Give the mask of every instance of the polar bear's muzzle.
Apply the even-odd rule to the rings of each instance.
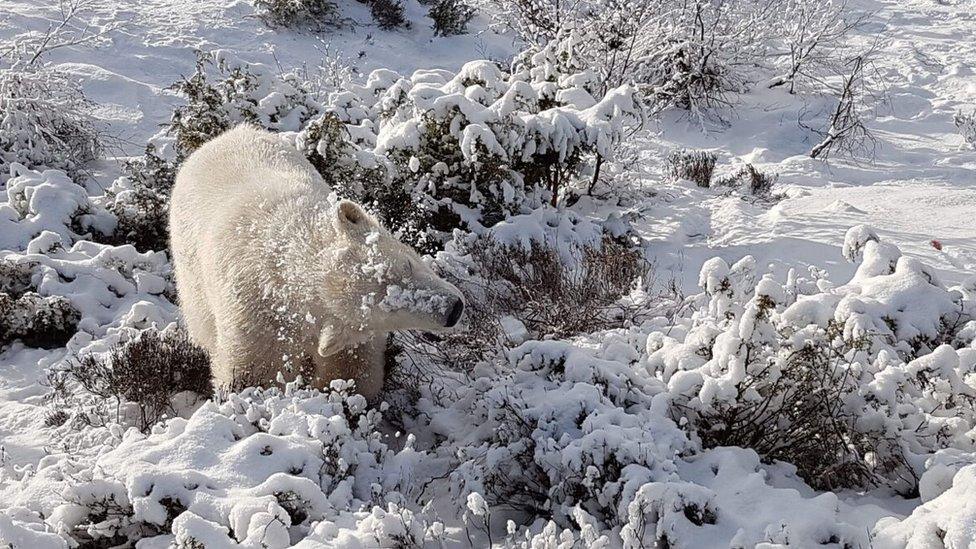
[[[463,314],[464,306],[462,299],[455,297],[453,302],[450,306],[445,317],[444,327],[449,328],[454,327],[458,322]]]

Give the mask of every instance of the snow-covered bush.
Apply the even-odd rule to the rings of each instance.
[[[17,340],[30,347],[55,348],[63,346],[75,332],[80,316],[79,312],[73,308],[68,300],[60,296],[41,296],[36,291],[36,287],[31,282],[30,268],[24,265],[5,260],[0,260],[0,349]]]
[[[151,329],[140,332],[134,339],[114,345],[104,354],[91,353],[70,360],[50,372],[48,379],[54,391],[51,397],[55,410],[72,411],[78,424],[101,425],[116,423],[133,425],[145,432],[167,415],[172,416],[179,412],[174,405],[174,397],[186,390],[207,398],[212,393],[209,360],[205,352],[191,343],[184,330],[175,329],[161,333]]]
[[[601,168],[632,125],[641,122],[641,106],[633,88],[623,86],[600,94],[594,74],[565,60],[567,44],[532,50],[521,56],[510,73],[487,61],[469,62],[456,75],[445,71],[418,71],[408,78],[384,69],[372,72],[364,83],[352,83],[324,94],[313,94],[311,83],[294,74],[274,76],[267,67],[240,64],[221,55],[201,55],[196,74],[175,86],[189,101],[175,111],[168,131],[175,139],[178,162],[209,139],[239,122],[250,122],[274,131],[293,132],[289,135],[338,194],[367,204],[404,240],[427,252],[441,247],[456,227],[476,231],[489,227],[513,214],[526,213],[544,204],[571,200],[589,191]]]
[[[666,169],[669,176],[677,180],[683,179],[695,182],[697,186],[706,188],[710,186],[717,161],[717,156],[713,153],[705,151],[697,151],[681,150],[673,152],[666,160]]]
[[[680,430],[650,402],[664,387],[625,364],[636,359],[636,332],[626,330],[600,341],[588,339],[578,345],[567,341],[529,341],[507,352],[507,373],[483,377],[466,386],[457,402],[460,411],[472,419],[477,428],[445,434],[462,462],[451,473],[452,492],[459,495],[475,492],[483,495],[491,506],[506,506],[529,516],[550,515],[563,525],[573,524],[573,508],[580,508],[604,527],[622,525],[628,521],[628,506],[644,483],[666,480],[674,470],[671,459],[688,444]]]
[[[102,148],[102,136],[93,114],[94,105],[85,96],[79,85],[67,75],[55,69],[33,65],[28,66],[17,64],[11,67],[3,67],[0,60],[0,134],[0,185],[10,178],[11,164],[20,164],[32,168],[48,168],[64,170],[72,177],[77,176],[89,162],[97,158]]]
[[[199,52],[194,74],[173,85],[172,89],[186,100],[186,104],[176,107],[166,130],[175,140],[178,161],[182,160],[205,142],[240,123],[250,123],[275,131],[296,131],[319,112],[319,106],[310,94],[309,83],[297,73],[274,75],[269,67],[257,64],[246,64],[220,51],[212,53]]]
[[[565,70],[555,61],[560,55],[549,49],[524,55],[509,74],[487,60],[468,63],[456,74],[440,71],[417,71],[409,79],[387,70],[374,71],[365,83],[332,95],[325,109],[329,112],[313,121],[297,138],[297,145],[339,193],[369,205],[403,239],[428,252],[441,246],[456,227],[479,231],[512,216],[586,192],[598,157],[609,155],[623,136],[629,123],[640,120],[640,107],[632,89],[625,86],[601,96],[590,95],[593,74]]]
[[[416,368],[426,369],[433,365],[455,371],[466,371],[527,340],[565,338],[599,331],[632,326],[664,313],[677,302],[667,288],[658,288],[653,269],[626,231],[626,224],[614,217],[600,223],[569,211],[542,208],[530,214],[511,217],[483,235],[458,233],[434,263],[443,276],[457,286],[465,296],[465,315],[456,329],[443,334],[397,333],[394,338],[394,354],[400,350],[412,366],[405,372],[396,369],[395,374],[417,374]]]
[[[23,314],[4,316],[6,320],[20,319],[15,334],[30,326],[44,327],[51,339],[43,345],[68,346],[76,350],[90,342],[93,336],[103,337],[111,330],[142,329],[156,325],[161,329],[175,319],[171,268],[164,253],[139,253],[131,246],[114,246],[90,240],[111,240],[117,224],[116,219],[62,172],[53,170],[38,173],[15,164],[4,198],[0,203],[0,262],[6,266],[0,276],[0,289]],[[34,337],[14,336],[29,342]]]
[[[562,2],[558,0],[481,0],[477,4],[501,26],[529,44],[546,45],[565,40],[579,45],[576,62],[593,70],[606,89],[628,83],[635,85],[654,112],[673,107],[687,111],[696,122],[724,121],[736,95],[762,80],[769,88],[788,84],[792,93],[797,82],[823,93],[826,81],[843,72],[843,66],[851,50],[849,36],[867,17],[849,8],[845,1],[805,2],[799,0],[772,4],[767,2],[695,0],[676,4],[665,0],[636,1],[628,0]]]
[[[328,0],[254,0],[254,5],[259,16],[268,26],[275,28],[303,28],[311,30],[320,30],[328,26],[337,24],[338,18],[338,8],[334,1]]]
[[[448,36],[463,34],[467,33],[467,25],[475,14],[475,9],[467,4],[462,0],[435,0],[428,11],[428,16],[433,22],[432,26],[435,35]]]
[[[641,42],[645,49],[635,56],[638,61],[631,70],[635,80],[656,110],[674,107],[688,111],[693,119],[701,123],[708,119],[722,119],[721,110],[731,105],[730,94],[745,91],[749,82],[755,77],[751,70],[765,57],[765,35],[767,31],[768,11],[763,5],[741,1],[717,3],[704,0],[683,3],[681,8],[665,10],[641,30],[651,30],[655,44],[642,37]]]
[[[143,157],[126,162],[123,167],[123,176],[115,180],[101,201],[109,212],[115,215],[117,222],[114,232],[107,238],[102,238],[98,241],[117,245],[131,244],[141,251],[162,251],[168,249],[168,217],[170,193],[175,182],[176,170],[174,164],[158,155],[154,146],[149,144]]]
[[[19,164],[14,164],[10,169],[5,191],[6,200],[0,203],[0,250],[25,250],[31,241],[45,233],[53,233],[67,244],[87,237],[91,234],[112,235],[116,223],[112,215],[93,202],[84,188],[76,184],[63,172],[55,170],[40,172],[30,170]]]
[[[658,111],[671,107],[688,110],[697,121],[720,117],[719,109],[730,104],[730,93],[743,91],[755,78],[754,69],[765,62],[766,43],[770,34],[770,9],[764,5],[738,0],[720,3],[698,0],[676,4],[663,1],[637,2],[628,0],[567,2],[555,0],[483,0],[484,11],[494,16],[497,23],[513,31],[529,44],[546,45],[561,42],[570,42],[578,46],[575,62],[594,71],[604,90],[627,83],[635,85],[648,105]]]
[[[99,456],[94,466],[75,473],[65,487],[65,502],[51,512],[47,522],[76,542],[108,545],[114,540],[134,541],[159,536],[158,543],[173,542],[182,547],[259,546],[279,548],[291,546],[290,538],[332,537],[339,533],[334,525],[340,514],[349,515],[385,492],[393,497],[401,484],[409,481],[412,466],[423,454],[412,449],[410,441],[398,452],[389,448],[377,428],[381,417],[361,396],[350,394],[350,384],[337,381],[325,393],[291,386],[284,390],[252,390],[229,395],[224,402],[203,404],[189,419],[175,418],[146,435],[130,430],[117,447]],[[326,529],[313,529],[319,521]],[[406,515],[395,513],[394,522]],[[395,528],[388,535],[396,537]]]
[[[925,266],[901,256],[896,247],[881,243],[871,230],[859,225],[847,234],[845,256],[864,259],[850,283],[834,288],[825,280],[808,280],[791,273],[785,282],[759,275],[750,256],[732,266],[717,258],[704,263],[700,280],[705,293],[695,299],[701,308],[677,337],[656,333],[648,337],[649,367],[667,382],[675,410],[705,446],[737,445],[754,449],[765,458],[791,462],[810,485],[827,488],[887,483],[909,494],[916,489],[924,458],[947,445],[967,444],[965,432],[976,424],[976,389],[961,380],[976,358],[953,350],[971,343],[975,305],[957,292],[945,289]]]

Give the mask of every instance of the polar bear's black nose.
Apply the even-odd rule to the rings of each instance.
[[[446,317],[445,326],[449,328],[455,326],[461,317],[463,312],[464,306],[461,299],[457,298],[454,302]]]

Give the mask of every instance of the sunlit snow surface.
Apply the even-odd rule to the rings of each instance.
[[[371,546],[410,534],[467,546],[463,512],[475,526],[484,514],[484,502],[446,478],[452,452],[426,450],[436,432],[464,451],[475,451],[478,434],[466,421],[480,413],[478,395],[498,397],[517,390],[538,417],[553,416],[547,457],[565,466],[579,466],[597,444],[614,444],[644,467],[631,475],[630,504],[661,505],[657,527],[678,536],[681,547],[803,543],[844,539],[864,547],[903,547],[910,538],[923,547],[964,547],[976,540],[974,465],[955,472],[974,457],[961,452],[939,455],[922,485],[921,501],[879,494],[817,494],[780,466],[763,466],[751,451],[734,448],[707,452],[690,461],[675,459],[689,443],[653,398],[666,389],[628,369],[654,352],[645,333],[637,329],[574,345],[563,342],[529,342],[510,358],[513,373],[493,385],[482,379],[470,386],[471,400],[439,411],[424,431],[396,437],[376,425],[359,400],[338,391],[321,396],[253,393],[201,408],[190,418],[173,420],[148,436],[101,431],[69,434],[45,426],[45,370],[66,354],[14,346],[0,355],[0,542],[39,549],[63,545],[49,525],[77,521],[76,507],[61,504],[65,494],[78,503],[109,494],[129,502],[145,522],[166,522],[159,500],[169,494],[190,509],[171,526],[174,535],[204,540],[208,547],[230,546],[229,531],[242,546],[284,547],[297,542],[283,524],[292,521],[275,492],[294,491],[309,517],[302,547]],[[888,100],[871,126],[879,140],[873,158],[825,164],[805,156],[817,139],[796,123],[825,107],[816,101],[760,88],[741,99],[729,127],[702,131],[675,113],[666,113],[643,146],[649,172],[626,209],[638,215],[635,225],[660,270],[673,272],[687,291],[696,293],[704,261],[718,255],[728,268],[748,254],[761,272],[769,265],[782,278],[790,268],[820,267],[839,285],[850,280],[857,293],[829,306],[858,313],[845,316],[854,331],[879,318],[881,309],[904,297],[891,289],[923,285],[920,261],[946,286],[961,283],[976,271],[976,156],[953,127],[953,114],[976,107],[976,8],[965,2],[860,0],[853,7],[876,12],[862,33],[880,33],[878,65],[888,84]],[[180,100],[166,87],[193,71],[194,49],[222,49],[246,60],[290,68],[315,63],[322,50],[337,51],[363,73],[387,67],[406,75],[419,68],[458,69],[472,58],[506,59],[515,50],[510,38],[494,35],[477,19],[470,35],[433,39],[420,3],[407,2],[412,28],[389,33],[371,27],[335,32],[320,43],[309,35],[269,30],[257,20],[247,0],[106,0],[95,3],[95,25],[119,25],[98,49],[67,48],[51,57],[80,81],[118,141],[119,156],[138,154]],[[0,256],[33,257],[48,292],[74,299],[94,340],[74,340],[68,351],[91,345],[104,350],[125,333],[176,320],[179,312],[162,295],[170,267],[162,255],[72,241],[59,215],[84,200],[83,189],[63,181],[58,173],[23,173],[18,185],[43,189],[29,205],[37,210],[28,224],[1,219]],[[746,162],[780,175],[776,189],[786,197],[771,207],[686,183],[667,183],[656,170],[669,151],[684,147],[716,151],[720,174]],[[848,228],[863,224],[903,254],[890,285],[864,275],[843,253]],[[55,11],[48,0],[5,0],[0,7],[0,39],[47,27]],[[443,502],[416,520],[404,504],[426,490],[413,479],[431,479]],[[719,523],[695,530],[676,509],[690,503],[718,508]],[[108,159],[96,166],[87,190],[97,195],[114,180],[118,167]],[[945,291],[911,294],[921,307],[950,308]],[[540,374],[554,355],[565,360],[566,372],[557,384]],[[591,407],[585,436],[569,427],[582,405]],[[531,531],[541,539],[558,539],[561,529],[541,522]],[[581,509],[573,515],[587,545],[601,542],[587,537],[588,514]],[[368,22],[368,8],[352,2],[349,17]],[[669,390],[690,390],[694,382],[678,374]],[[789,314],[817,316],[824,310],[794,305]],[[164,547],[174,539],[166,534],[143,546]],[[322,447],[334,448],[332,465],[322,463]],[[517,225],[505,228],[513,239],[526,237]],[[930,327],[908,321],[905,329],[923,331]],[[461,472],[466,490],[479,481]],[[625,523],[631,508],[613,510]],[[595,387],[630,387],[621,394]],[[476,544],[488,541],[472,526]],[[105,223],[94,210],[90,223]]]

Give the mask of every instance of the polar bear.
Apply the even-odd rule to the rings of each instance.
[[[386,333],[401,329],[438,330],[456,325],[464,308],[461,291],[435,274],[412,249],[398,241],[356,203],[337,199],[307,159],[279,136],[245,125],[231,130],[201,146],[181,166],[172,193],[169,224],[178,297],[191,339],[210,353],[216,385],[231,388],[274,384],[281,372],[288,381],[299,374],[320,388],[334,379],[355,379],[359,392],[373,400],[383,386]]]

